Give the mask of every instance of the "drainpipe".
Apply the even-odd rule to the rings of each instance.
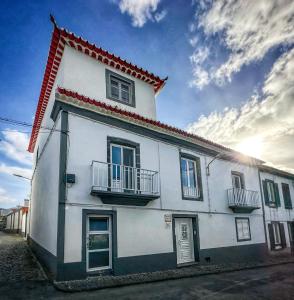
[[[265,213],[264,202],[263,191],[261,181],[260,171],[258,168],[258,174],[260,190],[261,197],[262,209],[263,217],[264,231],[266,244],[267,246],[267,250],[268,248],[268,241],[266,228]]]

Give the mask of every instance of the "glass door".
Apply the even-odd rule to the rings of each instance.
[[[115,190],[119,192],[123,191],[128,192],[134,191],[136,186],[135,183],[135,170],[134,166],[135,160],[135,150],[129,147],[117,145],[111,145],[111,160],[112,166],[111,183],[111,187]]]
[[[86,255],[87,265],[87,271],[92,271],[108,269],[112,268],[112,247],[111,216],[88,216],[87,221]]]

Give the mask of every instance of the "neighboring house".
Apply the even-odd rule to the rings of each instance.
[[[24,206],[19,206],[15,208],[12,208],[6,211],[9,211],[7,215],[5,216],[6,224],[5,228],[4,229],[6,232],[17,233],[21,234],[24,237],[26,237],[28,233],[28,226],[29,222],[28,217],[28,212],[29,208],[27,204],[28,204],[28,200],[24,200]]]
[[[29,147],[29,151],[34,152],[34,169],[32,181],[30,230],[29,243],[36,254],[58,280],[83,278],[95,274],[122,274],[169,269],[196,263],[220,263],[261,259],[267,254],[260,189],[258,166],[263,162],[197,136],[164,124],[156,120],[156,106],[155,97],[166,81],[60,28],[55,25]],[[50,134],[41,128],[52,128]]]
[[[294,174],[289,173],[267,166],[262,166],[260,169],[260,175],[262,182],[263,190],[264,212],[268,244],[269,250],[281,250],[287,247],[293,247],[294,229],[294,212],[293,208],[294,204]]]

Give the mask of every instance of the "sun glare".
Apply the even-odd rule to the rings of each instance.
[[[261,158],[262,152],[262,148],[263,144],[262,142],[262,138],[258,137],[252,137],[244,140],[237,145],[236,150],[237,150],[247,155],[253,156],[253,157],[257,158]]]

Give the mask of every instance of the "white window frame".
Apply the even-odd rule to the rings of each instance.
[[[111,97],[116,99],[117,100],[121,102],[130,104],[131,103],[132,95],[132,87],[130,83],[128,82],[126,82],[112,75],[110,75],[110,93]],[[128,86],[129,90],[129,96],[127,100],[122,98],[122,85],[124,85]],[[117,98],[117,96],[112,94],[112,86],[111,81],[113,81],[117,82],[118,86],[118,92],[119,96]]]
[[[239,184],[240,188],[237,189],[242,189],[242,179],[241,175],[236,174],[232,174],[233,188],[237,188],[235,185],[235,180],[237,177]]]
[[[250,222],[249,218],[236,218],[235,221],[236,231],[237,237],[237,241],[239,242],[246,241],[250,241],[251,239]],[[244,228],[245,224],[247,227],[245,231]],[[247,232],[247,236],[245,233],[246,230]]]
[[[181,181],[183,192],[183,196],[187,198],[199,198],[200,196],[198,183],[197,172],[197,168],[196,161],[192,159],[186,158],[185,156],[181,156],[181,161],[180,165],[181,171]],[[193,170],[194,170],[195,186],[191,186],[191,182],[192,180],[190,177],[189,166],[189,162],[192,162],[194,167]],[[182,179],[183,174],[182,165],[182,160],[184,160],[186,165],[186,166],[187,186],[184,186],[184,183]],[[195,190],[195,195],[191,195],[191,194],[189,191],[194,188]],[[194,192],[191,193],[193,194]]]
[[[107,270],[112,268],[112,217],[108,215],[88,215],[87,218],[87,236],[86,241],[88,245],[89,241],[89,235],[92,234],[108,234],[109,236],[109,248],[101,249],[89,250],[87,245],[86,258],[86,264],[87,272],[90,272],[103,270]],[[109,265],[107,266],[93,268],[89,268],[89,253],[94,252],[102,252],[105,251],[109,251]],[[106,218],[108,221],[108,230],[106,231],[90,231],[90,218],[98,218],[96,219],[102,218]]]
[[[135,107],[135,83],[134,81],[130,79],[120,75],[107,69],[106,69],[105,73],[106,79],[106,98],[110,99],[117,102],[130,106]],[[125,85],[129,87],[129,96],[128,100],[122,98],[122,85]],[[111,82],[112,80],[118,83],[118,96],[112,94],[112,86]]]
[[[281,246],[281,239],[280,228],[280,224],[276,222],[273,222],[272,224],[273,228],[273,232],[274,240],[275,247],[277,247]]]
[[[274,183],[270,181],[268,181],[266,182],[268,195],[269,201],[269,205],[272,206],[276,206],[275,192]]]

